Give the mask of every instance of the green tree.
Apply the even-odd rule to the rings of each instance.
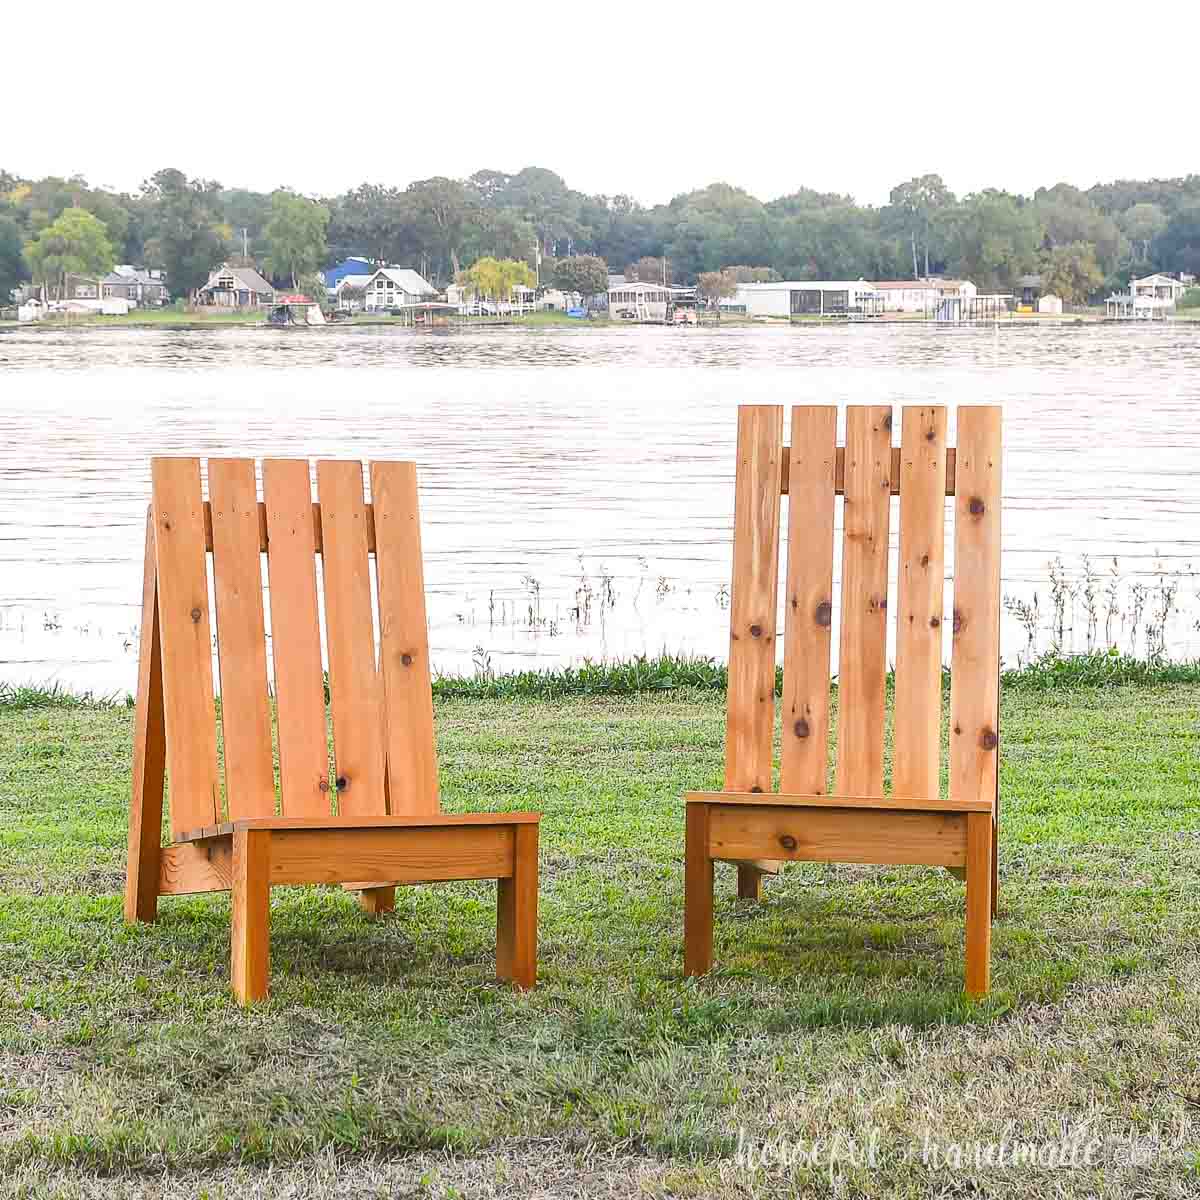
[[[322,205],[286,190],[279,190],[272,194],[270,212],[263,234],[266,248],[266,265],[274,275],[289,278],[293,288],[298,287],[299,276],[316,273],[326,257],[326,232],[330,217],[329,211]]]
[[[220,184],[197,179],[190,180],[177,169],[164,169],[155,173],[143,186],[142,191],[148,207],[146,253],[147,265],[165,270],[168,285],[176,295],[188,295],[203,285],[212,271],[220,266],[230,249],[231,230],[221,222],[219,214]]]
[[[1098,263],[1094,247],[1087,242],[1076,242],[1061,246],[1057,246],[1045,256],[1041,264],[1042,292],[1059,296],[1066,303],[1083,303],[1100,288],[1106,278]]]
[[[728,268],[720,271],[702,272],[697,277],[696,285],[698,294],[706,299],[718,301],[722,298],[733,296],[736,292],[739,280],[734,269]]]
[[[1032,206],[1018,197],[996,190],[986,190],[969,196],[945,214],[945,230],[949,266],[958,276],[972,280],[982,292],[1003,291],[1011,287],[1020,275],[1032,270],[1037,263],[1042,237],[1042,229]]]
[[[1166,227],[1154,243],[1154,259],[1161,270],[1175,272],[1187,272],[1200,275],[1200,202],[1182,208],[1171,217]]]
[[[28,277],[27,267],[24,259],[21,233],[15,217],[0,215],[0,304],[7,304],[12,291]]]
[[[115,261],[115,254],[103,222],[84,209],[67,209],[51,224],[43,229],[26,247],[25,256],[35,277],[47,284],[52,280],[57,281],[59,298],[66,298],[66,280],[68,275],[102,276],[110,271]]]
[[[1120,226],[1133,247],[1136,258],[1142,262],[1149,262],[1151,244],[1166,228],[1168,221],[1165,211],[1157,204],[1149,202],[1142,202],[1134,205],[1121,214],[1119,221]]]
[[[923,253],[924,277],[930,273],[930,244],[938,211],[953,205],[955,198],[938,174],[927,174],[912,179],[893,188],[890,194],[890,204],[901,214],[909,235],[914,279],[921,275],[919,253]]]
[[[566,292],[578,292],[586,299],[608,289],[608,268],[603,259],[592,255],[579,255],[557,260],[552,278],[555,286]]]
[[[478,295],[497,300],[505,301],[511,298],[513,288],[518,285],[531,286],[536,282],[534,274],[528,263],[518,260],[498,260],[490,256],[479,260],[464,273],[466,281],[475,289]]]

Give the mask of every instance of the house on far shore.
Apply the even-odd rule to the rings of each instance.
[[[365,290],[372,277],[369,272],[361,274],[343,274],[332,291],[335,307],[340,312],[358,312],[363,309],[365,300]]]
[[[1042,294],[1043,280],[1041,274],[1028,274],[1018,278],[1014,290],[1015,302],[1019,312],[1022,308],[1031,311],[1036,311]]]
[[[1162,273],[1155,273],[1142,278],[1131,279],[1129,287],[1130,294],[1136,298],[1146,298],[1158,302],[1159,306],[1174,307],[1187,289],[1187,283]]]
[[[118,265],[100,281],[103,299],[115,298],[128,300],[135,307],[161,307],[170,300],[163,272],[129,265]]]
[[[211,273],[207,283],[197,291],[195,301],[198,305],[241,309],[263,307],[274,303],[276,289],[253,268],[223,265]]]
[[[436,295],[436,290],[417,272],[411,268],[385,267],[377,270],[369,278],[366,284],[364,306],[366,311],[379,311],[418,303]]]
[[[337,264],[322,271],[321,276],[331,298],[335,296],[338,286],[342,279],[349,276],[359,276],[370,277],[374,269],[371,263],[367,258],[359,256],[349,256]]]
[[[948,297],[961,297],[968,300],[977,294],[976,286],[970,281],[932,277],[923,279],[876,281],[873,285],[874,289],[882,295],[883,312],[929,313],[936,310],[942,300]]]

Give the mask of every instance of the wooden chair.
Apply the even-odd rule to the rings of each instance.
[[[739,410],[725,780],[723,792],[686,795],[685,973],[704,974],[712,965],[713,860],[737,862],[739,897],[758,899],[763,873],[795,860],[945,866],[966,879],[966,991],[979,996],[989,988],[991,919],[995,912],[998,754],[1001,459],[1001,414],[997,407],[959,408],[957,450],[946,446],[947,411],[941,407],[905,407],[900,447],[893,447],[891,407],[848,407],[845,448],[836,445],[836,408],[798,407],[792,409],[790,447],[782,445],[783,407],[746,405]],[[954,582],[948,799],[940,791],[945,496],[954,496]],[[899,496],[899,592],[896,613],[895,696],[891,795],[884,791],[884,761],[890,513],[892,495]],[[835,496],[844,495],[836,767],[832,792],[827,785]],[[780,791],[772,790],[781,493],[788,495]]]
[[[411,463],[375,462],[369,467],[373,504],[365,504],[361,463],[322,460],[317,467],[320,504],[313,502],[308,461],[266,460],[262,465],[264,501],[257,500],[255,463],[245,458],[208,461],[208,500],[202,500],[200,460],[157,458],[152,463],[153,501],[148,514],[125,915],[128,921],[154,921],[158,896],[232,890],[232,987],[243,1005],[267,994],[269,889],[276,884],[338,884],[361,891],[363,908],[374,914],[393,908],[395,883],[498,878],[497,974],[524,989],[534,986],[536,969],[539,813],[445,815],[440,812],[415,466]],[[274,767],[261,565],[267,555],[280,791]],[[330,764],[315,563],[321,557],[335,769]],[[212,552],[225,798],[218,756],[207,557]],[[172,843],[160,848],[165,771],[169,778]],[[377,583],[378,656],[373,622],[371,555]]]

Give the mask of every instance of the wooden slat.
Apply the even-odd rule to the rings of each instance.
[[[782,421],[782,406],[741,406],[739,410],[732,581],[725,784],[731,790],[770,791],[774,716],[775,657],[777,606],[779,522],[779,480]]]
[[[834,406],[811,407],[797,406],[792,409],[792,488],[789,502],[785,621],[781,787],[782,791],[822,794],[827,788],[834,523],[834,468],[837,410]]]
[[[685,792],[685,801],[690,804],[714,804],[718,803],[789,806],[799,808],[826,807],[842,807],[910,811],[956,812],[992,812],[992,803],[986,800],[949,800],[934,796],[929,798],[901,798],[893,796],[879,796],[811,795],[791,793],[744,793],[723,792]]]
[[[153,458],[152,463],[153,494],[171,826],[178,831],[213,822],[220,813],[212,666],[212,650],[199,459]]]
[[[846,795],[883,795],[883,780],[889,532],[891,489],[891,409],[887,406],[850,406],[847,410],[846,461],[838,701],[837,790]]]
[[[227,808],[231,818],[274,815],[275,789],[268,684],[257,501],[254,461],[247,459],[210,459],[208,465],[209,494],[213,519],[213,563]]]
[[[268,557],[273,658],[283,814],[290,816],[318,816],[331,814],[332,807],[315,566],[315,541],[309,465],[306,460],[263,460],[265,522],[270,546]]]
[[[440,827],[427,826],[322,830],[272,830],[271,885],[312,883],[331,884],[362,882],[402,883],[411,881],[507,878],[512,872],[514,827],[501,824],[477,824]]]
[[[706,974],[712,968],[713,934],[713,894],[714,874],[713,863],[709,854],[710,806],[706,804],[691,804],[686,809],[684,912],[684,972],[688,977]]]
[[[931,797],[940,794],[940,750],[942,639],[944,576],[946,413],[945,407],[910,407],[903,409],[900,471],[902,496],[900,509],[899,572],[894,720],[893,795],[904,797]]]
[[[124,916],[127,921],[152,921],[156,919],[161,847],[166,747],[165,742],[160,635],[155,550],[154,516],[152,507],[147,511],[138,685],[134,729],[130,815]]]
[[[949,793],[952,798],[995,798],[998,766],[998,694],[1001,525],[1001,409],[997,406],[959,408],[957,423],[959,489],[955,505],[955,540]]]
[[[971,817],[990,820],[986,814],[819,807],[797,809],[774,805],[711,805],[709,820],[709,852],[712,858],[736,861],[759,856],[801,861],[959,866],[966,862],[966,822]]]
[[[260,501],[258,505],[258,512],[260,551],[266,553],[269,548],[270,533],[266,502]],[[320,555],[323,551],[323,539],[320,503],[310,501],[315,552]],[[365,514],[368,548],[371,553],[375,553],[374,511],[372,503],[366,503]],[[212,551],[212,518],[210,502],[204,501],[204,513],[206,548]]]
[[[955,495],[956,463],[956,448],[948,447],[946,455],[945,486],[945,495],[950,496]],[[838,446],[835,452],[834,469],[834,492],[839,495],[844,494],[845,460],[845,448]],[[900,447],[893,447],[889,476],[892,495],[900,495],[902,484],[900,469]],[[790,494],[790,472],[791,446],[784,446],[782,452],[781,475],[781,494]]]
[[[425,814],[439,812],[437,765],[416,471],[413,463],[375,462],[370,468],[376,525],[377,549],[376,554],[380,635],[380,662],[386,717],[384,740],[388,781],[388,808],[392,814]]]
[[[381,695],[376,665],[367,536],[361,463],[321,460],[317,469],[324,541],[323,572],[338,810],[343,815],[385,814]]]
[[[220,838],[242,829],[258,829],[315,831],[339,829],[434,828],[472,824],[517,824],[538,823],[542,817],[539,812],[518,812],[437,814],[426,816],[345,816],[312,818],[287,816],[266,818],[252,818],[222,822],[182,834],[178,840],[183,841]]]

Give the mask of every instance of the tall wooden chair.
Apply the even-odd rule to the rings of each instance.
[[[845,447],[837,446],[835,407],[795,407],[791,414],[790,446],[783,445],[781,406],[745,406],[739,410],[725,780],[723,792],[687,794],[685,971],[703,975],[712,966],[713,860],[737,862],[739,896],[758,899],[763,873],[793,860],[945,866],[966,878],[966,991],[979,996],[989,988],[991,919],[995,910],[998,758],[1001,458],[1001,413],[997,407],[959,407],[956,449],[946,446],[947,416],[943,407],[905,407],[900,447],[894,447],[891,407],[848,407]],[[954,556],[948,796],[940,788],[946,496],[954,496]],[[835,507],[837,495],[844,495],[836,754],[833,788],[827,784]],[[780,791],[772,791],[781,494],[788,495]],[[885,791],[885,699],[889,610],[895,617],[895,686],[891,793]],[[893,495],[899,497],[898,603],[889,604],[889,535]]]
[[[148,514],[125,915],[128,921],[154,921],[160,895],[232,890],[232,986],[240,1003],[248,1003],[267,994],[269,890],[275,884],[339,884],[361,891],[363,908],[376,913],[393,907],[395,883],[498,878],[497,974],[524,989],[535,984],[539,813],[444,814],[440,810],[415,466],[407,462],[374,462],[369,469],[373,503],[364,503],[363,470],[358,461],[320,461],[317,468],[320,503],[313,502],[308,461],[264,460],[262,502],[257,499],[255,463],[245,458],[208,461],[208,501],[202,498],[200,460],[157,458],[152,463],[152,504]],[[267,558],[278,758],[275,770],[261,555]],[[316,566],[321,559],[334,762],[329,755]],[[214,618],[219,667],[223,771],[219,761],[212,661]],[[169,778],[171,844],[160,847],[165,773]],[[373,612],[372,556],[377,590],[378,647]],[[208,557],[211,553],[215,613],[210,615]]]

